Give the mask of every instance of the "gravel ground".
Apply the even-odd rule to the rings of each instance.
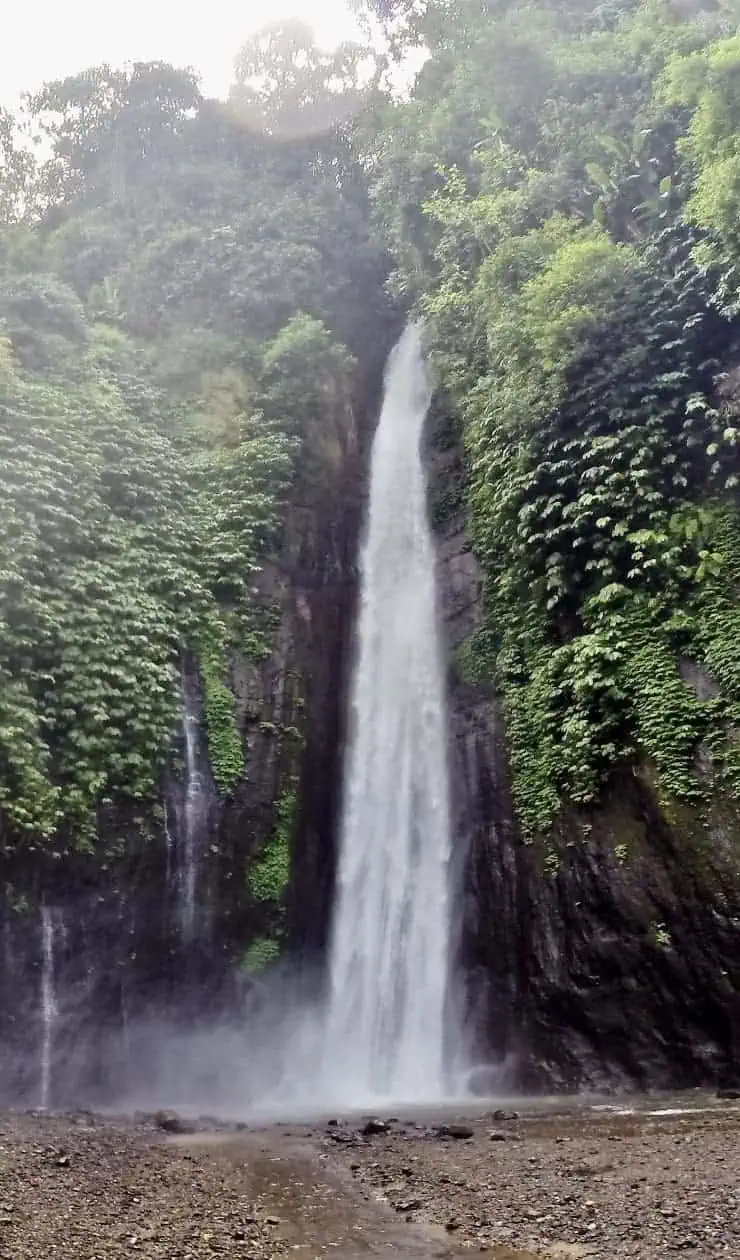
[[[283,1126],[261,1131],[177,1132],[186,1127],[165,1117],[118,1121],[89,1116],[0,1115],[0,1260],[199,1260],[219,1256],[249,1260],[319,1260],[358,1260],[373,1254],[387,1260],[449,1260],[473,1249],[498,1260],[667,1260],[680,1252],[699,1260],[740,1259],[740,1104],[729,1102],[689,1114],[495,1113],[471,1120],[397,1123],[335,1122],[325,1127]]]
[[[381,1195],[405,1220],[430,1223],[469,1247],[498,1254],[607,1260],[665,1260],[682,1253],[696,1260],[740,1259],[740,1106],[735,1101],[716,1104],[689,1114],[618,1114],[602,1111],[560,1115],[494,1114],[462,1124],[459,1137],[437,1135],[434,1130],[391,1124],[391,1132],[365,1135],[342,1124],[325,1131],[324,1146],[331,1163],[342,1167],[370,1195]]]
[[[215,1150],[202,1157],[168,1142],[154,1126],[111,1123],[89,1117],[45,1118],[0,1116],[0,1257],[4,1260],[110,1260],[121,1257],[190,1260],[204,1256],[277,1257],[286,1253],[242,1165]]]

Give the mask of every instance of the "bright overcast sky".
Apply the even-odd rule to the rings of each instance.
[[[286,17],[299,17],[314,26],[319,43],[333,45],[358,33],[344,0],[134,0],[120,0],[112,5],[100,0],[14,0],[0,44],[0,101],[7,105],[15,104],[23,90],[34,90],[45,80],[63,77],[94,64],[108,62],[117,65],[138,60],[164,60],[179,66],[193,65],[202,76],[204,93],[224,96],[230,84],[233,60],[248,35],[264,24]]]

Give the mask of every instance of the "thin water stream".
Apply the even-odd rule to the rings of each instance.
[[[185,796],[178,858],[177,883],[178,914],[181,936],[184,942],[191,942],[198,932],[198,879],[200,866],[205,804],[205,786],[199,763],[199,720],[197,703],[190,687],[183,666],[182,677],[182,720],[185,757]]]
[[[56,936],[53,912],[47,905],[41,905],[41,975],[40,998],[42,1032],[40,1066],[40,1091],[39,1104],[42,1109],[47,1110],[51,1104],[53,1047],[55,1027],[58,1016],[58,1007],[55,989],[55,940]]]

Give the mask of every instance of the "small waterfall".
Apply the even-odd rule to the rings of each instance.
[[[197,891],[199,868],[202,856],[201,847],[207,804],[206,786],[199,765],[199,723],[197,698],[193,695],[183,666],[182,677],[183,715],[182,720],[185,757],[185,792],[178,859],[177,882],[178,915],[182,940],[192,941],[197,932]]]
[[[53,913],[47,905],[41,905],[41,980],[40,1001],[42,1030],[40,1076],[40,1107],[47,1110],[50,1106],[52,1079],[52,1065],[55,1028],[59,1014],[56,994],[55,981],[56,930]]]
[[[426,483],[420,450],[423,425],[431,397],[417,328],[406,329],[388,363],[383,406],[372,451],[369,513],[363,550],[359,645],[352,690],[352,728],[346,766],[345,795],[330,957],[330,988],[324,1035],[324,1076],[338,1102],[357,1105],[383,1098],[409,1102],[438,1100],[449,1094],[445,1062],[445,1018],[451,963],[450,831],[444,670],[437,625],[434,549],[427,516]]]
[[[166,794],[162,800],[163,818],[163,824],[166,852],[166,873],[165,878],[167,888],[171,884],[173,865],[174,839],[170,824],[170,817]]]

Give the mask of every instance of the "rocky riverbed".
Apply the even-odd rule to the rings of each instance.
[[[425,1222],[465,1246],[502,1257],[547,1257],[577,1260],[665,1260],[681,1253],[699,1260],[740,1257],[740,1103],[735,1099],[713,1100],[684,1098],[631,1107],[589,1107],[494,1111],[475,1119],[426,1125],[398,1123],[354,1127],[338,1123],[326,1129],[324,1145],[331,1163],[341,1166],[365,1192],[380,1198],[408,1222]]]
[[[193,1260],[221,1256],[250,1260],[382,1257],[386,1260],[450,1260],[472,1251],[499,1260],[665,1260],[682,1253],[699,1260],[740,1257],[740,1099],[706,1104],[684,1099],[677,1103],[643,1104],[639,1110],[576,1108],[493,1109],[472,1119],[458,1116],[340,1119],[318,1125],[285,1125],[255,1130],[203,1120],[192,1124],[167,1114],[119,1120],[88,1115],[0,1115],[0,1260]]]

